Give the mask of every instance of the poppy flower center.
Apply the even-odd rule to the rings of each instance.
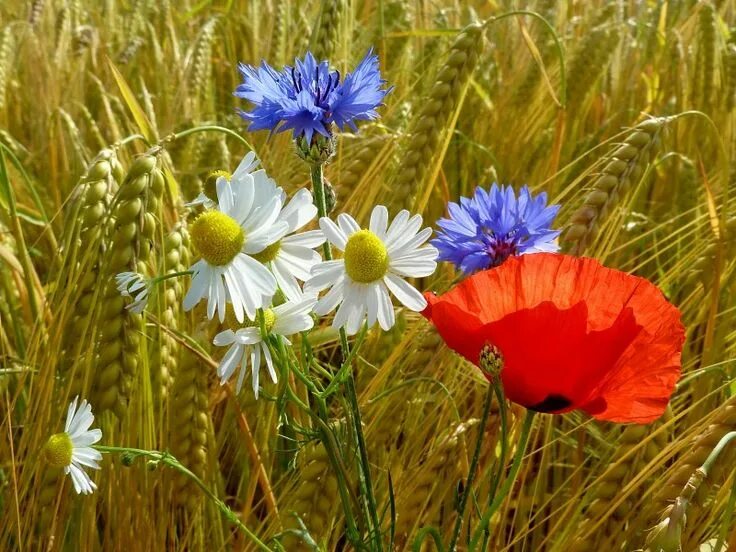
[[[260,252],[252,255],[251,256],[258,261],[263,264],[273,261],[277,256],[281,248],[281,240],[280,240],[268,246]]]
[[[219,177],[223,177],[229,181],[232,175],[228,172],[223,170],[215,170],[208,173],[205,179],[203,187],[203,192],[206,197],[213,201],[217,202],[216,182]]]
[[[45,446],[44,455],[47,463],[54,467],[62,467],[70,465],[72,461],[73,444],[68,434],[64,432],[55,434],[51,436]]]
[[[245,235],[239,224],[231,217],[219,211],[208,211],[203,213],[196,219],[191,228],[191,234],[192,242],[201,255],[211,266],[221,266],[229,264],[241,250],[245,242]]]
[[[369,230],[361,230],[351,235],[347,241],[344,254],[345,268],[347,274],[354,282],[363,283],[369,283],[381,279],[387,273],[389,260],[387,248],[379,237]]]

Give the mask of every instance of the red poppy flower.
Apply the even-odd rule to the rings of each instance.
[[[641,423],[653,421],[664,412],[680,374],[682,349],[685,334],[678,309],[668,302],[657,287],[645,279],[604,267],[593,259],[546,253],[537,253],[507,259],[500,267],[476,273],[443,295],[425,294],[429,305],[423,313],[436,327],[447,345],[477,365],[481,351],[487,345],[497,346],[503,358],[503,367],[500,374],[506,397],[530,410],[557,414],[579,408],[600,420]]]

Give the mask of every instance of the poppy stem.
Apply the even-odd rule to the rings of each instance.
[[[499,492],[494,498],[490,506],[483,515],[480,523],[474,532],[468,551],[474,551],[481,536],[486,530],[491,518],[501,505],[511,490],[516,480],[529,440],[534,419],[535,411],[527,410],[517,447],[516,453],[510,471]]]
[[[382,548],[381,526],[378,517],[376,502],[373,489],[366,444],[363,432],[359,404],[352,371],[349,367],[351,358],[349,345],[346,332],[344,328],[339,329],[341,348],[347,374],[344,386],[352,419],[360,461],[360,475],[359,479],[361,494],[365,501],[369,522],[369,539],[374,542],[374,550],[380,552]],[[320,218],[327,216],[327,206],[325,192],[325,184],[322,163],[311,163],[311,178],[314,195],[314,202]],[[332,254],[330,243],[326,240],[323,246],[325,259],[332,260]]]
[[[494,386],[493,382],[489,382],[484,400],[482,414],[477,436],[475,448],[468,474],[460,499],[457,511],[458,516],[456,521],[450,542],[447,548],[448,552],[454,552],[456,547],[463,521],[468,499],[472,492],[472,487],[477,472],[480,454],[486,431],[485,431],[490,411],[494,390]]]

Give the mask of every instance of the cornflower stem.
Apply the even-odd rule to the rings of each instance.
[[[513,462],[511,469],[500,490],[494,497],[492,502],[483,515],[479,525],[474,532],[468,550],[473,551],[476,547],[480,538],[487,529],[487,527],[492,517],[501,505],[511,490],[516,480],[529,440],[534,419],[535,411],[527,410]]]
[[[477,473],[478,465],[491,405],[494,392],[494,384],[489,382],[484,400],[482,413],[474,452],[468,474],[460,500],[457,511],[457,517],[451,539],[447,548],[448,552],[455,552],[463,521],[464,513],[467,505],[468,499],[472,492],[472,486]]]
[[[350,351],[346,332],[344,328],[340,328],[339,332],[343,360],[345,358],[347,374],[345,385],[346,393],[352,416],[360,460],[360,478],[361,494],[366,502],[370,521],[370,538],[375,544],[375,550],[380,552],[382,548],[382,543],[380,527],[375,499],[374,495],[366,446],[353,374],[349,367]],[[314,200],[320,218],[327,216],[323,165],[315,162],[311,167],[311,178],[314,195]],[[323,247],[325,259],[332,260],[332,253],[329,241],[325,241]]]
[[[133,459],[140,456],[150,459],[157,463],[161,463],[178,471],[193,481],[204,493],[220,510],[226,518],[240,529],[260,550],[271,551],[254,533],[250,531],[232,510],[220,499],[192,472],[182,464],[172,455],[166,452],[151,450],[136,449],[136,448],[95,445],[94,448],[100,452],[104,453],[132,455]]]

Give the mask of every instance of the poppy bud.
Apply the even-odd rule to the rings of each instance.
[[[486,344],[481,350],[479,360],[479,365],[485,376],[491,379],[496,378],[499,376],[503,367],[503,356],[499,348],[494,345]]]

